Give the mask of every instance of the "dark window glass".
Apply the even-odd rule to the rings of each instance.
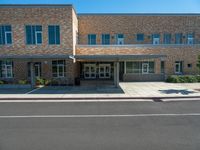
[[[137,34],[137,41],[144,41],[144,34]]]
[[[176,34],[175,35],[175,44],[182,44],[182,33],[178,33]]]
[[[163,61],[161,61],[161,73],[165,73],[165,62]]]
[[[49,44],[60,44],[60,27],[57,25],[49,25],[48,28],[49,42]]]
[[[89,34],[88,37],[88,44],[91,45],[96,45],[96,34]]]
[[[42,26],[40,25],[27,25],[26,28],[26,44],[42,44]]]
[[[171,34],[164,34],[164,36],[163,43],[166,44],[171,44]]]
[[[66,67],[65,60],[55,60],[57,61],[52,61],[52,76],[55,77],[64,77],[66,72],[66,68],[65,65]]]
[[[188,68],[192,68],[192,64],[188,64]]]
[[[6,44],[12,44],[12,34],[11,25],[1,25],[0,28],[0,43],[1,45]]]
[[[110,34],[102,34],[102,44],[105,45],[109,45],[110,43]]]

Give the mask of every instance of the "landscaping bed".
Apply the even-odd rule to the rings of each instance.
[[[200,83],[200,75],[173,75],[169,76],[166,80],[166,82],[171,83]]]

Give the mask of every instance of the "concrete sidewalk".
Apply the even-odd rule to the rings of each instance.
[[[41,99],[79,99],[77,98],[86,99],[93,99],[91,98],[97,99],[104,98],[102,99],[119,98],[142,98],[171,97],[200,97],[200,92],[196,89],[200,89],[200,83],[193,83],[189,84],[187,83],[179,84],[160,82],[121,82],[119,88],[115,88],[114,86],[105,86],[107,87],[99,86],[90,87],[84,86],[77,87],[79,86],[57,87],[45,87],[34,89],[0,89],[0,99]]]

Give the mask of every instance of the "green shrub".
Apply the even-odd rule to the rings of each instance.
[[[18,84],[23,84],[21,85],[27,84],[27,80],[20,80],[19,79]]]
[[[173,83],[193,83],[200,82],[200,76],[186,75],[171,75],[173,76],[169,76],[166,81],[166,82]]]
[[[4,82],[0,80],[0,84],[4,84]]]
[[[36,79],[36,84],[39,85],[45,85],[45,79],[39,78]]]

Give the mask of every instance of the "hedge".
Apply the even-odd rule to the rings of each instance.
[[[166,82],[173,83],[195,83],[200,82],[200,76],[198,75],[194,76],[196,75],[173,75],[169,76],[166,80]]]

